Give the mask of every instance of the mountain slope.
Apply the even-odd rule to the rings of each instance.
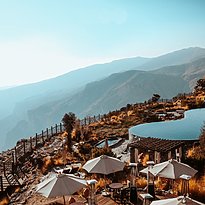
[[[180,92],[185,92],[189,91],[188,83],[180,77],[160,74],[153,74],[148,72],[136,71],[125,71],[127,72],[114,74],[105,79],[88,84],[83,91],[81,91],[71,97],[69,96],[63,99],[57,100],[39,107],[37,109],[29,110],[27,114],[27,118],[18,122],[15,127],[8,132],[7,137],[6,146],[11,146],[12,141],[23,132],[25,136],[28,135],[31,130],[35,133],[33,127],[37,127],[41,130],[43,124],[45,128],[55,123],[59,123],[66,112],[73,112],[80,117],[88,115],[96,115],[100,113],[102,114],[122,107],[129,103],[141,102],[150,98],[153,93],[159,93],[164,98],[168,98],[175,95]]]
[[[71,96],[75,93],[82,89],[87,83],[101,79],[106,77],[115,72],[120,72],[131,69],[144,63],[150,60],[149,59],[140,57],[131,58],[118,60],[108,63],[89,66],[85,68],[82,68],[54,78],[36,83],[14,87],[9,89],[0,90],[0,100],[1,104],[0,109],[0,122],[3,126],[1,127],[0,132],[1,140],[4,141],[9,131],[14,132],[10,134],[13,135],[16,133],[17,136],[25,137],[29,134],[30,135],[45,127],[45,125],[49,125],[56,122],[59,122],[59,118],[51,119],[52,122],[48,120],[43,120],[43,123],[41,125],[38,120],[31,126],[22,130],[22,128],[16,130],[16,127],[20,127],[24,124],[20,122],[24,122],[26,127],[27,126],[29,111],[36,108],[54,101],[58,99],[64,98],[64,96]],[[0,150],[4,149],[2,142],[0,145]],[[29,128],[30,132],[26,132]],[[31,127],[34,129],[30,129]]]
[[[22,131],[22,124],[27,125],[27,130],[23,130],[27,135],[29,130],[34,132],[35,128],[43,129],[42,126],[47,127],[54,123],[58,123],[66,112],[74,112],[77,116],[82,117],[88,115],[96,115],[100,113],[102,114],[122,107],[129,103],[142,102],[151,98],[153,93],[159,93],[162,98],[171,98],[179,93],[190,92],[191,90],[190,82],[195,81],[205,75],[205,58],[186,64],[166,67],[153,71],[145,72],[147,71],[138,71],[134,70],[113,74],[105,79],[87,84],[83,90],[71,96],[67,96],[61,99],[56,100],[48,104],[44,104],[35,109],[29,110],[27,114],[27,120],[23,121],[19,121],[17,125],[7,134],[7,147],[14,137],[20,135]]]
[[[174,66],[170,66],[159,69],[152,71],[152,73],[157,74],[162,74],[174,76],[183,76],[181,77],[189,83],[190,90],[193,90],[197,80],[205,76],[205,58],[201,58],[199,59],[194,61],[186,64]]]
[[[158,57],[153,58],[149,61],[141,66],[137,67],[137,69],[149,71],[147,70],[153,70],[164,67],[176,65],[186,64],[201,58],[205,57],[205,50],[204,48],[194,47],[190,47],[192,48],[188,48],[172,52]]]
[[[87,67],[72,71],[66,74],[47,80],[27,85],[19,86],[12,88],[8,89],[0,90],[0,99],[1,103],[0,110],[0,120],[7,116],[11,114],[16,104],[23,101],[28,98],[33,97],[40,97],[38,101],[41,101],[41,97],[42,95],[46,96],[46,99],[50,99],[54,98],[53,94],[55,95],[60,91],[73,92],[81,88],[90,82],[102,79],[112,74],[129,70],[152,70],[167,66],[182,64],[187,63],[205,56],[205,49],[196,47],[197,48],[190,48],[184,49],[177,51],[161,56],[153,58],[147,58],[137,57],[118,60],[109,63],[93,65]]]
[[[189,92],[198,78],[204,76],[204,59],[197,59],[204,54],[205,49],[197,48],[191,48],[168,54],[164,56],[151,59],[137,58],[124,59],[105,64],[95,65],[82,69],[77,70],[50,80],[44,81],[34,84],[22,86],[6,90],[0,91],[1,110],[5,111],[7,117],[2,118],[0,122],[3,126],[0,130],[0,135],[3,142],[7,138],[6,147],[8,147],[18,139],[32,135],[40,130],[50,126],[61,121],[63,115],[67,112],[71,111],[75,113],[80,117],[107,112],[124,106],[128,103],[133,103],[147,100],[151,97],[153,93],[158,93],[164,98],[170,98],[181,92]],[[150,62],[153,62],[153,67],[157,65],[159,70],[149,71],[138,71],[133,69],[144,67],[151,68]],[[175,53],[182,56],[182,61],[188,61],[193,58],[198,60],[180,65],[172,65],[179,62],[179,59]],[[166,63],[165,58],[172,66],[160,68]],[[2,102],[9,104],[6,109]],[[12,107],[12,111],[8,112],[8,106]],[[113,73],[117,73],[107,77],[105,77]],[[127,70],[129,72],[121,72]]]
[[[84,115],[88,114],[89,115],[97,114],[98,112],[102,113],[106,112],[120,108],[124,106],[128,103],[142,102],[149,99],[153,93],[159,93],[164,98],[168,98],[180,92],[189,90],[188,84],[179,77],[172,76],[172,77],[166,75],[156,74],[151,74],[146,72],[130,71],[125,72],[127,73],[119,74],[115,74],[111,76],[103,81],[91,84],[91,85],[86,87],[82,95],[78,96],[78,99],[76,99],[75,104],[78,102],[81,102],[81,99],[89,99],[89,94],[92,93],[92,96],[96,96],[96,100],[88,101],[90,102],[84,101],[88,103],[84,110],[79,114]],[[115,78],[124,78],[122,82],[116,81],[115,82]],[[108,86],[105,89],[105,83]],[[175,82],[175,86],[173,86],[173,82]],[[95,86],[95,90],[91,89]],[[101,108],[101,112],[99,108]]]

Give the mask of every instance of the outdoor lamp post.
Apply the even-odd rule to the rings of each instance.
[[[154,176],[150,171],[152,168],[154,164],[154,161],[147,161],[148,170],[147,175],[147,192],[154,197],[155,197],[154,182]]]
[[[97,204],[96,195],[95,185],[97,181],[94,179],[92,180],[87,180],[87,185],[88,183],[90,190],[89,188],[89,192],[88,205],[96,205]]]
[[[188,196],[189,194],[189,181],[191,178],[191,176],[183,174],[184,175],[182,175],[178,178],[182,179],[181,194],[185,195],[183,196]]]
[[[137,192],[136,181],[136,177],[138,174],[137,163],[130,163],[129,166],[131,167],[130,180],[130,202],[134,204],[137,204]]]
[[[136,185],[136,176],[138,175],[137,164],[138,163],[130,163],[129,166],[131,167],[130,180],[130,186],[135,187]]]

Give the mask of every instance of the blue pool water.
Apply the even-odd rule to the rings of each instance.
[[[118,139],[108,139],[108,146],[111,146],[115,144],[120,140]],[[105,145],[105,140],[104,140],[98,144],[97,145],[98,148],[103,148]]]
[[[134,134],[135,136],[148,137],[152,137],[165,139],[180,140],[193,140],[198,139],[201,132],[201,129],[205,122],[205,108],[201,108],[203,109],[198,109],[190,110],[185,112],[185,116],[183,119],[172,121],[157,122],[142,124],[135,126],[130,128],[129,131],[130,134]]]

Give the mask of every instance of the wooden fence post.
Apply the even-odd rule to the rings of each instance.
[[[30,150],[32,153],[32,137],[30,137]]]
[[[3,181],[2,176],[0,176],[0,180],[1,188],[1,192],[3,192]]]
[[[5,177],[6,175],[6,170],[5,161],[3,161],[3,171]]]
[[[13,163],[15,159],[14,158],[14,153],[12,151],[12,161]]]
[[[12,167],[10,168],[12,168],[11,172],[14,173],[15,172],[14,167],[15,166],[14,163],[14,153],[12,151],[12,160],[11,164],[12,162]]]
[[[47,141],[49,138],[49,131],[47,127],[46,129],[46,135]]]
[[[23,142],[23,146],[24,156],[26,152],[26,144],[24,139]]]
[[[44,133],[42,129],[42,142],[44,145]]]
[[[53,127],[51,125],[51,136],[53,136]]]
[[[15,163],[17,163],[17,150],[15,145],[14,151],[15,149],[14,155],[15,153]]]
[[[36,146],[37,148],[38,142],[38,135],[37,132],[35,138]]]
[[[56,135],[58,132],[57,128],[58,128],[57,124],[55,124]]]
[[[63,132],[62,129],[62,123],[60,123],[60,132],[62,133]]]

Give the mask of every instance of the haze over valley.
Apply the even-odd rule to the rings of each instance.
[[[94,65],[76,70],[54,78],[36,83],[14,87],[8,89],[0,90],[0,98],[1,102],[0,113],[1,118],[0,122],[2,126],[0,134],[2,140],[1,149],[5,149],[15,145],[16,141],[22,138],[32,136],[43,129],[60,122],[63,116],[67,112],[74,112],[80,118],[93,115],[104,114],[110,111],[118,109],[131,103],[142,102],[147,101],[155,93],[160,94],[161,98],[169,99],[180,93],[188,92],[192,91],[197,80],[205,76],[205,49],[196,47],[194,48],[188,48],[169,53],[155,58],[146,58],[138,57],[118,60],[108,63]]]

